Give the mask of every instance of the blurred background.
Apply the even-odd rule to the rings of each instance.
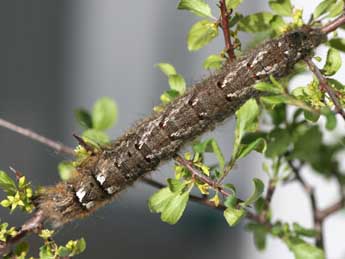
[[[175,10],[178,0],[162,0],[120,1],[112,0],[54,1],[13,0],[0,2],[0,117],[33,130],[71,146],[77,145],[71,133],[80,133],[81,129],[76,126],[73,110],[80,107],[91,108],[94,101],[103,96],[109,96],[117,102],[119,109],[119,120],[115,128],[109,132],[114,139],[136,121],[151,112],[153,106],[159,103],[159,96],[168,86],[166,77],[153,65],[160,62],[172,63],[190,84],[209,74],[201,68],[202,62],[208,55],[219,52],[223,47],[223,36],[201,51],[192,54],[186,50],[186,36],[190,27],[197,19],[188,13]],[[87,249],[79,258],[140,258],[144,259],[175,258],[187,259],[226,258],[244,259],[249,258],[292,258],[292,253],[278,240],[270,239],[266,251],[256,252],[251,234],[244,231],[243,224],[229,229],[221,213],[202,206],[190,203],[181,221],[174,227],[161,222],[158,214],[151,214],[147,207],[147,200],[155,190],[141,183],[137,183],[112,203],[86,219],[71,223],[58,231],[57,240],[62,243],[68,240],[83,237],[87,240]],[[56,166],[65,156],[58,154],[48,148],[0,127],[0,169],[8,171],[9,165],[21,171],[36,185],[53,184],[59,180]],[[274,218],[281,218],[289,222],[297,221],[308,227],[312,226],[309,203],[298,183],[280,188],[273,198]],[[239,163],[229,180],[237,185],[240,197],[247,197],[251,191],[251,179],[256,176],[266,181],[267,177],[261,170],[262,156],[252,155]],[[326,222],[326,247],[329,258],[345,258],[345,250],[341,241],[345,232],[345,216],[339,213]],[[338,199],[334,182],[327,182],[304,171],[312,184],[318,187],[318,196],[321,208]],[[234,120],[230,119],[211,134],[218,139],[225,154],[230,155],[232,143]],[[266,0],[256,1],[244,1],[239,10],[246,14],[269,8]],[[20,212],[10,216],[5,209],[0,208],[0,219],[19,226],[24,220]],[[171,163],[162,167],[151,175],[162,182],[172,174]],[[306,18],[319,1],[308,0],[295,4],[305,9]],[[303,82],[306,77],[299,77],[296,83]],[[209,1],[216,11],[215,1]],[[36,238],[29,240],[38,246]]]

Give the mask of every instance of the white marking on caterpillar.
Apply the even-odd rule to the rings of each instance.
[[[80,188],[76,193],[76,195],[78,198],[81,203],[86,194],[86,190],[85,192],[84,188]]]
[[[281,48],[282,44],[279,40],[278,45],[279,48],[280,46]]]
[[[195,98],[192,103],[191,105],[194,106],[198,103],[199,99],[197,98]]]
[[[259,52],[253,61],[251,65],[251,66],[255,66],[258,62],[260,62],[264,59],[264,55],[268,53],[268,51],[264,50],[260,52]]]
[[[237,92],[233,93],[231,93],[227,94],[227,98],[230,98],[237,97],[239,96],[235,93]]]
[[[111,195],[112,194],[116,192],[118,189],[119,191],[119,187],[113,186],[111,187],[110,187],[106,189],[107,193]]]
[[[239,61],[238,65],[237,69],[236,69],[232,71],[228,74],[227,75],[224,80],[222,85],[221,88],[224,88],[228,82],[230,82],[231,79],[234,79],[232,78],[238,74],[238,73],[242,68],[247,66],[247,60],[244,60],[240,62]]]
[[[88,209],[92,208],[92,207],[96,204],[92,201],[89,202],[85,204],[84,202],[83,205]]]
[[[105,182],[106,176],[102,174],[98,174],[96,177],[96,179],[100,184],[101,185]]]

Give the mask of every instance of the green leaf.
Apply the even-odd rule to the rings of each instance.
[[[168,183],[169,188],[171,192],[176,193],[176,192],[178,193],[180,192],[185,188],[186,184],[179,181],[180,180],[174,179],[169,178],[167,181]]]
[[[73,175],[73,174],[76,170],[74,166],[73,167],[72,162],[68,162],[64,161],[58,164],[58,169],[60,177],[62,181],[66,181],[70,179]]]
[[[287,151],[289,146],[292,142],[292,138],[290,135],[289,130],[286,129],[276,128],[269,133],[267,139],[267,148],[266,153],[265,153],[267,157],[273,158],[281,155]]]
[[[186,207],[189,197],[189,192],[183,192],[182,194],[178,193],[174,193],[170,191],[169,187],[166,187],[153,194],[149,200],[148,205],[151,212],[161,213],[161,220],[170,224],[174,224],[178,222],[182,215]]]
[[[96,102],[92,110],[92,124],[94,129],[99,130],[105,130],[113,126],[113,125],[116,121],[117,117],[117,107],[114,101],[111,99],[107,97],[103,97],[96,101]]]
[[[337,119],[335,113],[327,107],[323,107],[321,110],[321,112],[326,118],[326,129],[329,130],[334,130],[336,128],[337,124]]]
[[[332,39],[328,41],[329,45],[333,48],[334,48],[343,52],[345,52],[345,39],[341,38],[332,38]]]
[[[168,79],[169,80],[169,84],[171,88],[171,89],[176,91],[180,94],[183,94],[185,92],[186,88],[186,83],[184,79],[181,75],[177,74],[173,75],[170,75]]]
[[[243,105],[240,108],[236,113],[237,120],[236,125],[235,135],[235,139],[232,156],[234,158],[236,158],[239,150],[241,141],[243,136],[244,136],[245,131],[252,131],[256,129],[257,127],[258,118],[259,112],[259,107],[255,100],[254,99],[250,99]]]
[[[235,195],[230,195],[225,199],[224,204],[227,208],[235,208],[237,204],[238,199],[237,198]]]
[[[165,91],[160,97],[161,102],[164,104],[164,105],[169,103],[175,99],[179,96],[180,96],[179,92],[178,92],[175,90],[167,90],[169,91]]]
[[[284,104],[282,103],[290,104],[291,102],[291,97],[283,95],[276,95],[272,96],[264,96],[260,98],[261,101],[266,104],[273,105]]]
[[[262,181],[259,179],[255,178],[253,179],[254,187],[254,191],[251,196],[242,203],[240,205],[244,207],[254,203],[259,199],[262,194],[264,190],[264,185]]]
[[[237,155],[236,160],[240,159],[246,156],[251,152],[254,150],[259,151],[257,152],[261,153],[265,152],[266,148],[266,143],[265,139],[261,138],[257,139],[248,145],[241,145],[239,151]]]
[[[227,10],[231,10],[231,9],[233,10],[237,8],[243,1],[244,0],[226,0],[226,4]]]
[[[17,191],[17,188],[15,183],[5,172],[0,170],[0,188],[9,195],[15,195]]]
[[[55,259],[55,256],[51,250],[49,245],[47,245],[49,244],[45,245],[41,247],[40,246],[40,251],[39,253],[40,259]]]
[[[107,144],[110,140],[107,134],[106,134],[102,131],[94,129],[91,129],[84,131],[82,134],[83,139],[87,142],[95,146]]]
[[[282,16],[292,16],[293,8],[291,3],[290,0],[270,0],[269,3],[270,8],[276,13]]]
[[[254,88],[260,91],[267,92],[275,94],[279,94],[283,93],[283,90],[275,85],[267,82],[260,82],[256,84],[255,83]]]
[[[171,64],[167,63],[158,63],[160,64],[156,64],[155,67],[157,67],[167,76],[175,75],[177,74],[175,68]]]
[[[188,46],[188,50],[191,51],[195,51],[203,47],[212,41],[218,34],[218,26],[213,22],[211,22],[207,20],[203,20],[194,24],[191,28],[188,34],[187,44]]]
[[[249,223],[246,227],[248,230],[253,232],[254,241],[256,248],[260,251],[264,250],[266,248],[267,230],[265,226],[263,225],[253,223]]]
[[[220,170],[222,170],[224,169],[225,161],[224,156],[216,140],[212,138],[211,138],[195,145],[193,145],[193,150],[201,154],[205,152],[213,152],[215,155],[217,159],[219,164]]]
[[[315,19],[326,13],[330,10],[331,6],[336,3],[336,0],[324,0],[318,5],[314,11],[313,15]]]
[[[318,233],[315,229],[306,228],[302,226],[297,223],[293,223],[293,228],[296,234],[301,235],[308,237],[315,237],[319,234]]]
[[[242,19],[238,24],[238,28],[240,31],[244,31],[250,33],[254,33],[266,31],[271,29],[271,25],[270,23],[272,19],[275,16],[271,13],[267,12],[262,12],[258,13],[255,13],[247,16]]]
[[[336,4],[332,5],[329,9],[328,11],[329,13],[327,17],[330,18],[336,17],[337,16],[341,14],[344,9],[344,1],[342,0],[337,0]]]
[[[28,253],[29,249],[29,245],[28,242],[25,241],[20,243],[16,246],[15,253],[15,255],[20,256],[24,255],[24,256]]]
[[[342,60],[339,51],[333,48],[330,48],[328,51],[325,65],[323,69],[322,70],[323,74],[327,76],[331,76],[335,74],[340,68],[342,64]]]
[[[203,66],[203,68],[207,70],[213,69],[217,70],[221,68],[223,64],[223,63],[226,59],[225,58],[220,56],[221,55],[211,55],[204,61]]]
[[[73,250],[71,256],[74,256],[79,254],[85,251],[86,247],[86,243],[84,238],[82,238],[76,241],[76,242]]]
[[[323,251],[319,248],[315,247],[315,246],[308,243],[307,243],[301,239],[297,238],[291,238],[286,241],[289,248],[293,253],[295,257],[295,259],[325,259],[325,255]]]
[[[75,116],[77,121],[82,128],[88,129],[93,127],[92,124],[92,119],[91,114],[86,110],[82,109],[79,109],[75,110]]]
[[[245,216],[245,212],[243,208],[237,209],[232,207],[228,207],[224,212],[224,216],[227,222],[231,227],[234,226],[239,223],[240,220]]]
[[[182,10],[187,10],[199,16],[204,17],[214,18],[214,16],[212,14],[210,6],[204,1],[202,0],[181,0],[178,4],[177,9]]]
[[[304,110],[304,115],[305,119],[311,122],[315,123],[319,120],[320,116],[320,114],[319,113],[315,113],[308,111]]]

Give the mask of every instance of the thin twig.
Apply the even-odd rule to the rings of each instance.
[[[300,174],[301,167],[297,167],[294,165],[292,160],[287,160],[288,163],[295,176],[297,181],[301,184],[304,190],[309,197],[312,209],[312,213],[314,225],[315,230],[319,233],[318,234],[315,241],[316,241],[316,246],[317,246],[323,249],[324,245],[323,238],[323,220],[318,216],[319,212],[315,195],[314,188],[307,183],[302,177]]]
[[[37,133],[29,129],[21,127],[5,120],[1,118],[0,119],[0,127],[3,127],[15,132],[19,134],[46,145],[60,153],[64,153],[73,156],[75,153],[73,149],[66,146],[56,141],[52,140]]]
[[[44,222],[46,218],[43,213],[42,211],[37,211],[29,220],[25,222],[15,236],[9,238],[4,242],[0,243],[0,255],[3,255],[8,252],[11,246],[19,241],[28,235],[32,233],[38,233],[42,228]]]
[[[228,11],[225,0],[220,0],[219,5],[219,6],[221,13],[220,22],[222,31],[223,31],[225,43],[225,50],[227,53],[230,61],[234,61],[236,58],[234,51],[234,48],[231,41],[229,26],[229,17],[231,12]]]
[[[332,32],[337,29],[341,26],[345,24],[345,14],[343,14],[334,20],[325,25],[321,28],[321,31],[327,34],[331,32]]]
[[[329,85],[326,79],[322,74],[321,72],[311,59],[307,58],[305,61],[318,80],[319,82],[320,88],[325,90],[330,97],[335,107],[337,113],[339,113],[343,118],[345,121],[345,112],[342,107],[341,104],[338,99],[335,92],[334,91]]]
[[[230,194],[221,187],[216,181],[214,181],[206,176],[207,175],[202,174],[199,170],[195,169],[192,162],[187,160],[182,157],[178,155],[177,155],[175,159],[179,164],[187,168],[192,174],[203,182],[206,183],[214,189],[218,191],[227,198]]]

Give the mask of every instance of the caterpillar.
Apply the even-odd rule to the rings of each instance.
[[[60,226],[66,223],[89,215],[102,206],[108,203],[120,192],[125,189],[146,173],[154,170],[161,163],[173,157],[184,144],[205,132],[214,129],[216,125],[223,121],[230,116],[248,99],[258,96],[259,92],[252,87],[257,82],[269,79],[270,75],[279,78],[286,76],[292,69],[296,63],[310,55],[314,49],[326,39],[326,35],[319,29],[305,26],[268,41],[244,55],[234,62],[228,62],[219,71],[189,88],[187,92],[164,107],[163,111],[154,113],[142,120],[109,145],[102,147],[102,151],[92,155],[83,161],[77,168],[77,175],[67,182],[60,182],[54,186],[46,187],[38,196],[36,200],[37,208],[42,211],[45,217],[56,226]]]

